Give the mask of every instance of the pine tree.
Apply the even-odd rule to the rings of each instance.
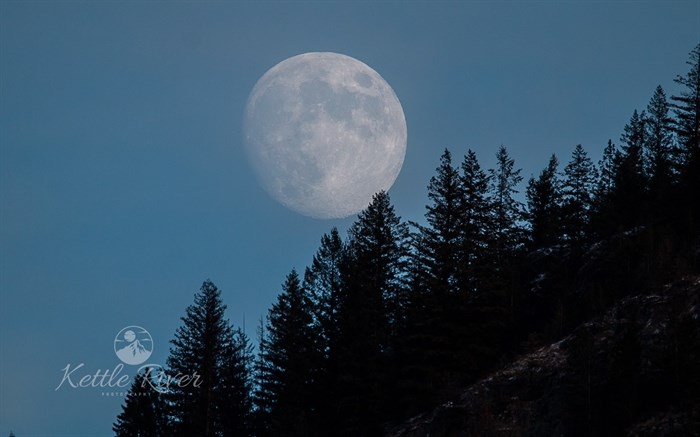
[[[623,133],[621,136],[622,147],[621,152],[617,157],[617,176],[622,171],[629,170],[637,178],[640,185],[637,189],[644,190],[643,182],[646,176],[645,149],[647,142],[646,136],[647,132],[646,124],[647,118],[645,111],[639,112],[635,109],[629,121],[624,127]],[[622,167],[627,165],[628,169],[622,169]]]
[[[518,193],[517,186],[522,180],[521,169],[514,169],[514,161],[509,155],[506,148],[502,145],[496,154],[497,164],[496,169],[490,169],[491,183],[490,197],[491,201],[493,226],[492,247],[493,265],[496,271],[501,270],[515,253],[517,249],[521,247],[523,240],[522,229],[520,225],[523,215],[523,205],[513,197]]]
[[[253,405],[252,393],[253,387],[251,368],[253,361],[253,348],[247,336],[239,327],[233,330],[231,339],[226,343],[220,373],[220,380],[216,392],[217,415],[221,425],[221,436],[245,436],[250,434],[253,425],[251,413]]]
[[[645,149],[647,155],[646,159],[647,167],[646,172],[649,179],[649,192],[650,210],[656,220],[669,214],[669,210],[673,206],[670,199],[671,190],[674,183],[674,159],[676,152],[673,147],[672,121],[669,115],[669,105],[662,87],[658,85],[647,107],[645,125],[647,131]]]
[[[490,251],[495,244],[496,227],[493,212],[493,199],[489,197],[489,183],[494,180],[481,169],[476,154],[469,149],[462,162],[460,180],[462,188],[459,263],[459,279],[461,294],[450,296],[443,302],[441,310],[433,315],[434,319],[433,326],[435,330],[431,338],[426,338],[431,344],[436,338],[438,347],[431,345],[426,347],[437,352],[432,358],[434,368],[438,371],[429,376],[437,391],[465,385],[473,381],[492,365],[498,354],[506,316],[495,295],[503,291],[494,288],[503,286],[503,281],[493,281],[495,277],[505,278],[505,269],[497,269]],[[519,240],[522,236],[516,224],[512,235]],[[518,175],[511,174],[515,179],[519,182]],[[519,173],[511,168],[512,173]]]
[[[571,160],[565,168],[563,186],[563,226],[566,239],[571,243],[574,248],[579,248],[589,235],[590,216],[594,201],[593,194],[595,190],[597,176],[595,167],[580,144],[575,147]]]
[[[173,420],[173,435],[194,435],[207,436],[232,435],[246,435],[250,403],[247,397],[250,381],[248,366],[250,352],[245,336],[234,332],[229,322],[224,318],[225,306],[221,299],[220,290],[208,279],[195,295],[194,304],[187,307],[182,326],[177,329],[167,362],[167,372],[174,382],[169,385],[167,398]]]
[[[163,437],[168,436],[168,420],[162,395],[156,388],[156,383],[148,372],[141,372],[136,375],[122,405],[122,410],[112,428],[117,437]]]
[[[675,95],[670,98],[673,102],[672,107],[676,116],[675,129],[681,148],[682,165],[686,168],[686,174],[698,168],[693,166],[700,158],[700,43],[691,52],[687,63],[691,68],[685,76],[678,76],[674,81],[684,88],[679,95]]]
[[[470,149],[465,156],[461,166],[462,204],[460,210],[462,215],[461,219],[460,252],[460,273],[462,288],[472,295],[478,294],[479,290],[482,290],[486,274],[485,270],[486,254],[489,243],[488,239],[493,227],[490,215],[490,206],[488,196],[490,178],[481,168],[475,153]]]
[[[259,437],[263,437],[271,435],[271,427],[269,421],[269,416],[274,402],[273,393],[268,386],[263,385],[263,378],[267,375],[272,374],[273,370],[266,358],[268,345],[268,335],[266,329],[266,318],[261,316],[256,330],[258,341],[258,348],[257,353],[254,359],[253,370],[253,377],[254,385],[252,395],[253,399],[252,420],[253,435]]]
[[[308,436],[312,435],[317,405],[315,401],[317,368],[319,361],[318,338],[313,322],[312,302],[307,292],[302,287],[297,273],[293,269],[284,282],[282,292],[269,312],[265,334],[261,339],[261,364],[258,379],[259,390],[258,397],[258,407],[267,426],[268,435]]]
[[[464,159],[458,181],[454,181],[455,172],[447,154],[443,154],[440,166],[429,187],[433,204],[427,208],[426,219],[430,225],[438,210],[442,212],[443,222],[427,228],[431,230],[444,229],[439,235],[451,235],[452,257],[430,257],[431,252],[421,249],[421,245],[434,240],[428,232],[418,234],[417,253],[424,256],[412,265],[411,286],[411,299],[405,331],[400,340],[398,351],[400,366],[398,386],[402,413],[411,414],[437,401],[440,393],[472,382],[498,358],[506,315],[497,295],[505,293],[506,277],[511,273],[509,263],[513,254],[521,243],[520,218],[520,204],[514,200],[515,186],[521,179],[507,153],[499,155],[503,160],[502,201],[499,215],[495,214],[493,194],[488,192],[491,179],[481,170],[475,153],[469,150]],[[421,271],[428,270],[441,271],[435,267],[438,261],[458,265],[453,270],[454,286],[431,287],[431,281],[421,281]],[[495,223],[497,217],[502,219],[501,240],[495,238],[497,227]],[[444,232],[453,228],[445,223],[457,223],[457,232]],[[494,178],[502,175],[494,172]],[[446,221],[445,216],[454,217]]]
[[[674,81],[683,87],[679,95],[671,96],[673,110],[675,115],[675,131],[678,139],[680,156],[680,185],[681,196],[677,201],[685,207],[680,212],[685,218],[684,228],[686,233],[690,233],[691,242],[700,233],[700,211],[697,200],[700,196],[700,43],[693,50],[687,63],[691,68],[685,76],[678,76]]]
[[[612,140],[608,140],[608,142],[604,149],[602,158],[598,163],[598,182],[595,189],[595,198],[599,199],[609,195],[612,190],[614,182],[615,164],[615,158],[618,154],[618,150]]]
[[[453,167],[449,151],[445,149],[435,175],[431,178],[428,188],[429,199],[433,202],[425,208],[428,226],[417,226],[420,232],[414,235],[414,260],[411,270],[411,298],[406,331],[402,334],[397,352],[402,370],[399,376],[399,410],[412,413],[435,401],[435,393],[449,384],[456,384],[473,376],[473,363],[477,361],[472,348],[482,339],[474,339],[470,330],[473,326],[465,322],[471,301],[477,296],[480,285],[484,278],[484,254],[489,215],[487,196],[489,179],[480,167],[475,154],[470,150],[464,158],[461,174]]]
[[[359,214],[358,219],[349,230],[348,257],[343,269],[344,290],[339,321],[340,325],[339,340],[334,359],[337,363],[335,413],[336,429],[333,435],[380,435],[382,412],[388,407],[384,396],[392,391],[390,387],[395,373],[392,368],[395,341],[403,323],[406,304],[405,274],[408,245],[408,227],[395,213],[387,193],[381,192],[374,196],[369,206]]]
[[[469,149],[463,160],[461,178],[463,190],[461,249],[461,266],[463,289],[467,290],[463,297],[456,300],[448,313],[448,320],[452,319],[449,342],[456,366],[454,369],[455,377],[448,375],[448,384],[464,385],[473,381],[493,366],[500,357],[504,334],[508,318],[502,301],[496,297],[494,288],[499,281],[493,281],[494,277],[505,273],[502,269],[496,276],[490,250],[494,245],[496,224],[492,212],[493,207],[492,200],[489,196],[489,185],[492,179],[481,169],[476,154]],[[517,223],[511,231],[518,241],[522,234]],[[510,169],[512,182],[519,183],[518,171]],[[520,204],[510,205],[518,210],[511,212],[521,218]]]
[[[431,178],[428,187],[428,194],[431,204],[426,206],[426,219],[428,226],[415,225],[421,235],[414,240],[420,242],[416,247],[416,253],[422,268],[418,270],[426,276],[424,281],[429,292],[441,295],[458,292],[460,288],[459,277],[460,255],[459,257],[462,220],[463,195],[461,183],[458,171],[452,165],[451,153],[446,148],[441,157],[439,166],[436,170],[436,175]]]
[[[357,220],[349,230],[347,280],[350,290],[375,295],[384,304],[376,308],[383,308],[386,318],[386,340],[395,334],[402,321],[406,298],[405,276],[409,249],[409,226],[396,214],[388,193],[381,191],[373,196],[373,200],[367,208],[361,212]],[[346,300],[351,298],[346,296]]]
[[[314,319],[321,338],[320,348],[327,359],[332,343],[337,339],[338,321],[338,314],[342,289],[341,265],[345,256],[345,246],[339,234],[338,230],[334,227],[329,234],[324,234],[321,239],[321,245],[313,258],[311,266],[306,269],[304,276],[303,287],[308,293],[313,303]]]
[[[601,159],[598,163],[597,172],[598,178],[594,190],[593,210],[591,216],[591,230],[599,238],[609,236],[613,231],[616,226],[613,219],[614,215],[612,200],[616,167],[616,158],[619,152],[612,140],[608,140]]]
[[[311,266],[306,269],[303,283],[303,287],[308,293],[313,305],[314,323],[318,341],[316,358],[319,362],[311,366],[317,369],[316,382],[317,393],[315,397],[318,408],[316,416],[316,426],[319,431],[324,430],[331,432],[334,428],[332,406],[335,389],[334,379],[338,365],[333,359],[337,357],[333,352],[337,347],[339,335],[339,315],[343,289],[342,274],[342,266],[346,256],[345,246],[335,226],[329,234],[324,234],[321,240],[321,245],[313,258]]]
[[[647,153],[646,161],[648,166],[647,173],[651,179],[669,177],[671,176],[673,159],[676,151],[672,149],[673,136],[672,123],[673,121],[669,113],[670,107],[663,89],[659,84],[656,89],[647,106],[645,124],[646,130],[645,141],[646,139],[645,150]]]
[[[488,241],[486,278],[480,304],[489,308],[482,316],[489,314],[491,319],[498,316],[498,325],[490,330],[496,334],[488,333],[488,337],[495,336],[488,347],[489,355],[493,355],[500,348],[503,337],[499,332],[512,324],[516,316],[516,308],[519,304],[520,290],[517,279],[517,267],[526,238],[522,223],[525,218],[523,204],[515,198],[518,192],[518,185],[522,180],[521,169],[516,169],[514,161],[509,155],[505,146],[501,145],[496,155],[497,160],[495,169],[490,169],[490,188],[489,197],[491,213]],[[483,368],[481,364],[474,368]]]
[[[621,152],[617,154],[615,162],[615,172],[611,199],[615,220],[618,225],[618,230],[625,230],[637,226],[645,221],[647,211],[646,196],[646,190],[647,182],[644,161],[644,148],[646,141],[645,112],[639,113],[635,110],[624,130],[621,140],[624,145]]]
[[[559,242],[561,223],[561,189],[557,174],[558,161],[555,155],[552,155],[547,167],[542,171],[537,179],[531,178],[528,183],[526,195],[527,193],[528,212],[527,216],[530,226],[530,237],[533,248],[540,248],[550,246]]]

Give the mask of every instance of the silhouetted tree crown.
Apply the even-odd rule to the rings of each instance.
[[[684,211],[679,212],[687,226],[691,227],[694,238],[700,223],[700,208],[697,200],[700,196],[700,43],[691,52],[687,64],[691,67],[685,75],[680,75],[674,80],[683,87],[680,93],[671,97],[673,111],[675,115],[674,128],[679,144],[680,197],[676,200],[686,205]]]
[[[484,284],[488,275],[486,270],[487,254],[493,235],[494,224],[491,214],[491,206],[489,196],[489,189],[490,177],[482,170],[475,152],[469,149],[464,157],[461,166],[460,182],[462,187],[461,224],[460,228],[459,277],[460,289],[465,292],[474,295],[484,288]]]
[[[494,264],[498,265],[510,258],[523,242],[522,229],[520,225],[523,218],[524,209],[522,204],[514,197],[518,192],[518,185],[522,180],[521,169],[516,169],[514,160],[510,156],[505,146],[501,145],[496,155],[497,163],[496,168],[490,170],[491,190],[490,190],[493,226],[493,248]]]
[[[312,301],[307,292],[301,285],[297,272],[293,269],[284,282],[281,293],[269,312],[266,330],[261,339],[260,355],[262,364],[258,378],[258,408],[265,425],[264,433],[270,435],[308,436],[312,434],[314,423],[317,371],[320,365],[319,335],[314,325]]]
[[[527,216],[530,226],[530,237],[533,247],[537,248],[549,246],[558,243],[561,237],[561,230],[562,196],[560,183],[557,173],[558,161],[555,155],[551,156],[548,166],[540,174],[538,178],[531,178],[528,183],[526,194],[528,210]]]
[[[397,335],[404,321],[407,293],[405,281],[409,239],[408,226],[396,215],[387,193],[381,192],[374,196],[370,204],[359,216],[348,232],[347,257],[343,267],[344,290],[339,320],[340,330],[334,361],[338,365],[335,380],[336,435],[379,435],[381,428],[382,414],[386,407],[385,395],[390,392],[391,378],[391,357]]]
[[[251,379],[249,374],[250,350],[247,339],[241,331],[234,331],[224,315],[226,306],[222,303],[220,290],[208,279],[202,285],[194,300],[194,304],[187,307],[182,326],[177,329],[167,362],[167,373],[177,381],[183,374],[198,379],[179,384],[170,384],[167,397],[174,435],[228,436],[248,434],[250,424],[250,385]]]
[[[463,221],[464,194],[458,171],[453,167],[451,153],[446,149],[441,157],[436,176],[431,177],[428,187],[428,197],[431,202],[426,208],[426,216],[427,226],[416,225],[420,234],[415,238],[416,242],[417,255],[422,265],[420,271],[424,273],[426,285],[432,292],[441,293],[457,292],[460,287],[459,279],[460,253],[460,239],[462,231]]]
[[[571,243],[578,247],[589,237],[589,229],[590,217],[593,207],[595,187],[598,177],[595,166],[581,145],[579,144],[575,148],[570,161],[564,169],[564,179],[562,187],[563,203],[563,226],[565,238]]]

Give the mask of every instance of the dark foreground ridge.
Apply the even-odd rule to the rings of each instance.
[[[523,356],[505,368],[474,384],[453,401],[444,403],[431,411],[416,417],[389,432],[389,436],[554,436],[565,435],[700,436],[700,399],[694,396],[700,383],[700,276],[686,278],[655,293],[624,298],[603,316],[580,326],[562,340]]]

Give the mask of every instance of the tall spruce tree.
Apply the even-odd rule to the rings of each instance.
[[[612,195],[615,181],[616,165],[616,158],[619,153],[615,144],[609,139],[597,167],[597,176],[598,176],[594,190],[594,195],[593,210],[591,216],[591,229],[597,238],[605,237],[611,234],[616,226],[613,219],[614,215],[612,204]]]
[[[349,231],[347,263],[344,263],[343,274],[344,291],[341,306],[339,339],[334,359],[338,364],[336,377],[335,424],[334,435],[363,436],[380,435],[382,416],[388,405],[385,396],[392,392],[394,355],[396,335],[403,323],[406,300],[405,274],[409,232],[406,224],[396,215],[387,193],[381,192],[374,196],[369,206],[361,212]]]
[[[672,120],[669,114],[669,105],[662,87],[658,86],[648,104],[646,114],[645,126],[647,131],[645,138],[646,143],[644,148],[647,155],[645,160],[647,167],[646,171],[649,180],[648,184],[650,208],[654,221],[658,221],[668,216],[673,205],[670,194],[675,179],[674,170],[676,158],[676,151],[673,144]]]
[[[254,360],[253,347],[244,331],[240,328],[234,328],[230,339],[226,342],[219,375],[219,383],[215,392],[216,396],[217,414],[219,418],[221,431],[220,436],[246,436],[251,434],[253,426],[252,416],[253,402],[252,394],[253,390],[253,377],[251,368]]]
[[[607,196],[612,190],[614,182],[615,164],[615,157],[617,156],[618,152],[617,148],[610,138],[607,144],[603,151],[602,159],[598,163],[598,167],[597,171],[598,179],[595,190],[595,198],[598,199]]]
[[[695,170],[694,174],[698,175],[698,167],[691,167],[698,164],[700,157],[700,43],[691,52],[687,63],[690,67],[688,74],[676,76],[675,82],[683,87],[680,93],[671,97],[673,110],[675,114],[675,129],[681,148],[682,163],[685,173],[689,174]]]
[[[194,304],[187,307],[186,314],[182,319],[183,325],[177,329],[167,361],[167,373],[173,380],[168,389],[167,398],[173,423],[173,435],[180,436],[200,435],[204,437],[246,435],[250,412],[249,389],[249,349],[246,338],[240,332],[236,334],[224,315],[226,306],[222,303],[220,290],[208,279],[202,285],[199,292],[195,294]]]
[[[488,178],[480,168],[474,152],[470,150],[464,159],[461,174],[453,167],[450,152],[446,149],[441,158],[441,162],[428,186],[428,194],[432,203],[426,207],[426,220],[429,226],[418,226],[419,232],[414,238],[414,260],[411,270],[411,300],[408,315],[407,328],[401,337],[398,351],[401,368],[399,376],[399,409],[410,414],[434,402],[436,393],[451,384],[462,382],[474,373],[472,364],[477,360],[471,348],[481,341],[472,335],[473,324],[465,323],[469,310],[468,306],[478,293],[479,284],[483,277],[483,256],[489,211],[487,202]]]
[[[521,224],[523,217],[523,204],[514,198],[518,191],[518,184],[522,181],[521,170],[514,167],[514,160],[510,156],[505,146],[501,145],[496,155],[497,161],[495,169],[490,169],[491,179],[490,197],[491,201],[493,226],[492,245],[493,264],[496,271],[501,270],[502,266],[506,265],[523,242],[523,236]]]
[[[330,233],[322,235],[320,247],[313,258],[311,266],[306,269],[304,274],[303,287],[308,293],[313,302],[314,320],[320,335],[320,348],[327,359],[332,343],[337,339],[338,323],[338,314],[342,290],[341,266],[345,256],[345,246],[337,230],[334,226]]]
[[[547,166],[536,179],[532,178],[529,180],[526,193],[527,197],[528,211],[527,216],[530,226],[530,238],[533,248],[540,248],[549,246],[558,242],[561,236],[561,189],[557,174],[558,161],[555,155],[552,155]]]
[[[462,162],[460,180],[462,187],[460,249],[460,288],[463,292],[447,302],[445,335],[448,357],[435,357],[444,362],[442,374],[437,374],[436,385],[449,389],[467,384],[475,380],[498,359],[507,315],[498,299],[494,299],[496,282],[492,281],[495,271],[489,251],[493,244],[496,226],[494,218],[492,201],[489,197],[489,183],[493,180],[481,169],[476,155],[472,150],[468,150]],[[518,182],[518,171],[511,169],[511,176]],[[520,235],[512,235],[519,240]],[[503,269],[499,273],[503,276]]]
[[[428,187],[428,197],[431,202],[426,208],[425,216],[428,226],[415,225],[420,233],[419,237],[414,240],[420,242],[416,248],[416,253],[421,264],[419,271],[425,275],[425,284],[429,292],[441,295],[458,292],[461,287],[459,274],[460,258],[460,240],[463,223],[462,224],[463,191],[458,171],[453,167],[451,153],[446,148],[440,159],[440,164],[436,170],[436,175],[431,177]]]
[[[253,400],[252,419],[253,436],[265,437],[271,434],[271,427],[269,421],[269,417],[274,401],[274,393],[267,387],[263,386],[262,382],[263,376],[272,373],[272,370],[267,359],[266,360],[268,339],[266,328],[266,317],[261,316],[258,323],[256,330],[258,341],[257,353],[254,359],[253,368],[253,387],[252,396]]]
[[[472,295],[477,295],[482,290],[486,275],[485,269],[486,259],[486,254],[493,225],[490,214],[490,206],[488,196],[490,178],[481,168],[476,153],[469,149],[466,154],[461,165],[460,181],[462,188],[461,222],[459,275],[463,290]]]
[[[563,215],[563,227],[565,238],[577,250],[589,237],[590,216],[592,211],[597,177],[595,166],[580,144],[574,148],[571,159],[564,169],[564,179],[562,187],[563,201],[562,209]]]
[[[618,225],[618,231],[628,229],[638,225],[645,221],[647,210],[647,198],[646,194],[647,182],[644,161],[644,149],[646,142],[646,115],[644,111],[640,114],[636,109],[632,115],[629,122],[624,128],[624,132],[621,138],[623,144],[621,152],[617,154],[613,186],[611,198],[615,221]]]
[[[477,294],[483,287],[485,272],[486,253],[489,243],[489,236],[491,232],[490,207],[488,196],[489,190],[489,176],[481,169],[476,154],[470,149],[466,154],[462,163],[460,178],[462,185],[462,205],[460,209],[462,214],[462,232],[460,238],[460,274],[464,289],[471,294]]]
[[[358,219],[350,228],[348,242],[348,258],[346,272],[346,281],[349,288],[348,294],[365,294],[374,295],[382,301],[383,305],[377,308],[384,308],[386,327],[385,335],[389,336],[384,341],[385,345],[401,324],[406,301],[406,274],[409,246],[409,227],[396,214],[388,193],[382,191],[374,195],[371,204],[360,213]],[[346,301],[351,297],[345,296]]]
[[[663,88],[659,85],[655,90],[647,106],[645,123],[646,133],[645,137],[646,143],[644,148],[647,154],[646,160],[647,166],[647,173],[651,180],[671,177],[673,170],[674,159],[677,152],[673,147],[673,120],[670,115],[670,106]]]
[[[317,390],[315,397],[318,408],[315,425],[320,433],[323,429],[331,432],[334,426],[332,409],[335,389],[334,379],[337,372],[337,354],[333,353],[338,343],[340,325],[339,316],[343,289],[342,266],[346,256],[345,246],[335,226],[329,234],[324,234],[319,248],[313,258],[311,265],[305,271],[303,287],[308,293],[313,303],[314,325],[317,335],[318,344],[316,357],[319,361],[318,365],[312,365],[318,370],[315,383]]]
[[[685,218],[684,228],[686,233],[690,234],[692,240],[700,234],[700,208],[697,201],[700,196],[700,43],[691,52],[687,63],[690,67],[688,74],[676,77],[675,82],[683,87],[680,93],[671,97],[673,111],[675,115],[675,130],[679,145],[680,159],[680,189],[681,195],[677,202],[683,205],[683,209],[679,211]]]
[[[517,261],[526,240],[525,234],[522,223],[525,218],[523,204],[515,198],[518,191],[518,185],[522,180],[521,169],[516,169],[514,160],[510,156],[505,146],[501,145],[496,154],[496,168],[489,170],[491,183],[489,195],[491,211],[491,223],[489,239],[487,271],[488,283],[484,284],[487,291],[484,296],[496,308],[500,307],[507,308],[507,319],[509,323],[514,319],[519,289],[516,280],[517,273],[516,268]]]
[[[258,375],[258,408],[266,425],[265,435],[310,436],[314,434],[317,409],[316,397],[317,391],[316,386],[320,351],[317,332],[314,327],[312,301],[307,292],[301,285],[297,272],[292,270],[283,284],[283,289],[276,302],[269,311],[266,329],[261,339],[260,356],[261,360],[260,371]]]
[[[169,435],[168,420],[163,395],[156,388],[156,381],[152,380],[149,372],[139,372],[135,377],[122,405],[122,410],[112,428],[115,433],[116,437],[165,437]]]

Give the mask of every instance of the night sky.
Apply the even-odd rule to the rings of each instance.
[[[565,163],[579,142],[597,162],[608,139],[617,140],[633,109],[643,109],[659,83],[671,95],[679,90],[672,78],[687,71],[687,55],[700,40],[700,5],[697,1],[583,2],[342,3],[312,2],[13,2],[2,0],[0,7],[0,436],[85,436],[108,435],[124,398],[101,395],[105,389],[58,387],[66,365],[85,365],[81,374],[114,368],[119,362],[113,351],[114,336],[127,324],[145,327],[155,340],[151,362],[164,363],[174,331],[203,281],[209,277],[221,290],[229,318],[255,339],[255,326],[275,298],[286,275],[293,267],[302,272],[313,256],[323,233],[337,225],[343,235],[354,219],[321,220],[304,217],[278,204],[259,187],[246,159],[240,128],[247,97],[258,78],[279,61],[309,51],[331,51],[355,57],[376,70],[393,88],[403,106],[409,131],[405,163],[390,193],[399,216],[420,222],[427,201],[425,188],[446,146],[460,162],[468,147],[476,151],[484,167],[492,166],[497,146],[505,144],[526,178],[542,169],[553,152]]]

